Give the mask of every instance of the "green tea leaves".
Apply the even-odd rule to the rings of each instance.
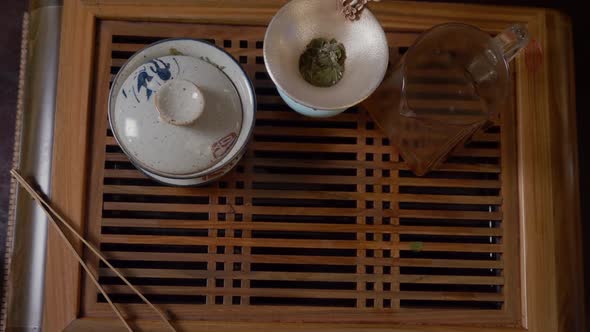
[[[307,46],[299,61],[299,69],[301,74],[306,81],[314,86],[323,87],[329,87],[334,85],[339,82],[343,75],[345,69],[344,64],[346,57],[346,53],[343,44],[338,42],[334,39],[329,40],[324,38],[315,38]]]
[[[414,252],[418,252],[422,251],[423,247],[423,242],[412,242],[410,245],[410,249]]]
[[[181,52],[175,48],[170,48],[169,51],[170,55],[174,55],[181,56],[185,54]]]

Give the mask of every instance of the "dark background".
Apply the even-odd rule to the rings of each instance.
[[[590,74],[590,41],[588,37],[590,30],[590,19],[586,15],[585,5],[577,5],[572,2],[549,0],[468,0],[459,2],[486,4],[532,6],[555,8],[569,15],[573,24],[576,71],[576,97],[577,111],[580,183],[582,213],[583,235],[586,288],[586,304],[587,316],[590,317],[590,241],[584,241],[590,237],[590,173],[584,170],[590,170],[590,153],[586,153],[590,144],[590,115],[587,111],[590,105],[590,99],[583,98],[590,95],[589,80],[586,76]],[[4,243],[6,231],[9,189],[9,172],[12,162],[12,153],[14,141],[14,134],[20,51],[22,18],[29,1],[19,0],[14,1],[2,0],[0,4],[0,143],[0,271],[3,267],[4,255]],[[4,278],[0,278],[0,290],[2,282]]]

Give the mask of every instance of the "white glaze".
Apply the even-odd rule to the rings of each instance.
[[[171,55],[180,54],[214,63],[231,81],[238,92],[243,111],[242,127],[236,142],[229,152],[213,167],[193,175],[187,176],[162,176],[152,173],[148,170],[142,169],[138,162],[124,150],[134,164],[147,175],[160,182],[172,185],[185,186],[200,185],[215,180],[230,170],[244,154],[245,147],[252,133],[255,119],[256,103],[254,91],[250,81],[241,67],[229,54],[218,48],[205,42],[192,39],[178,38],[160,41],[138,52],[126,62],[117,75],[113,83],[109,97],[109,119],[113,129],[113,113],[116,106],[116,98],[124,82],[132,72],[145,63],[156,58]],[[122,139],[114,133],[118,142]]]
[[[155,94],[154,99],[156,108],[159,113],[161,118],[167,122],[174,125],[188,125],[194,123],[202,114],[205,108],[205,96],[195,83],[184,79],[172,79],[163,84]]]
[[[242,125],[242,106],[237,92],[229,78],[213,65],[207,62],[187,56],[165,56],[149,62],[139,67],[126,79],[119,92],[111,119],[121,145],[143,169],[161,176],[189,176],[209,169],[216,164],[227,154],[237,139]],[[164,122],[156,108],[156,103],[166,108],[168,120]],[[200,106],[205,106],[204,110],[194,109]],[[176,119],[184,126],[176,125]],[[207,100],[206,107],[203,100]]]
[[[314,110],[328,111],[321,116],[335,115],[361,102],[373,93],[381,82],[386,72],[389,59],[389,50],[386,36],[379,22],[369,10],[365,9],[358,20],[351,22],[341,12],[342,8],[338,1],[292,0],[282,7],[273,18],[267,29],[264,42],[264,55],[266,68],[270,76],[279,89],[288,97],[287,103],[295,104],[294,110],[308,116]],[[311,40],[318,37],[333,38],[344,44],[346,51],[345,70],[342,80],[332,87],[315,87],[304,80],[299,71],[299,58]]]
[[[278,92],[280,96],[283,100],[290,108],[299,113],[306,116],[320,118],[324,118],[331,117],[344,112],[347,108],[338,109],[332,110],[321,110],[312,108],[298,103],[293,100],[288,96],[278,87]]]

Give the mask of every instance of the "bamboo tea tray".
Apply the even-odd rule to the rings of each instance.
[[[362,108],[357,108],[330,119],[309,119],[292,112],[283,104],[265,70],[262,54],[265,26],[286,0],[210,0],[194,1],[68,0],[64,3],[51,201],[128,277],[184,331],[582,331],[584,327],[580,257],[578,180],[571,33],[568,19],[556,12],[536,9],[381,1],[370,6],[385,28],[393,54],[403,54],[420,32],[438,23],[453,21],[474,24],[494,34],[514,22],[526,23],[543,50],[543,64],[537,71],[530,71],[523,56],[516,61],[513,106],[502,111],[498,125],[476,134],[472,142],[455,150],[447,163],[424,178],[414,177]],[[157,184],[135,169],[118,147],[107,124],[107,97],[112,79],[126,59],[146,45],[168,37],[202,38],[228,50],[244,67],[256,87],[258,106],[256,129],[247,153],[237,168],[217,183],[201,188],[174,188]],[[124,328],[53,230],[49,235],[46,277],[44,331],[116,331]],[[154,313],[98,262],[89,258],[96,275],[137,329],[144,331],[166,330]]]

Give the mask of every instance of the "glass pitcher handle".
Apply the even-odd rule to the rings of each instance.
[[[495,45],[494,49],[489,48],[479,55],[475,56],[466,69],[476,83],[482,83],[486,81],[492,81],[497,79],[497,71],[496,67],[500,62],[500,56],[504,58],[507,65],[528,43],[530,38],[528,31],[524,25],[520,24],[514,24],[492,39],[491,43]]]
[[[522,50],[529,42],[530,38],[529,33],[527,29],[524,25],[520,24],[514,24],[499,34],[493,39],[494,43],[498,46],[502,53],[507,63],[513,60],[520,50]]]

